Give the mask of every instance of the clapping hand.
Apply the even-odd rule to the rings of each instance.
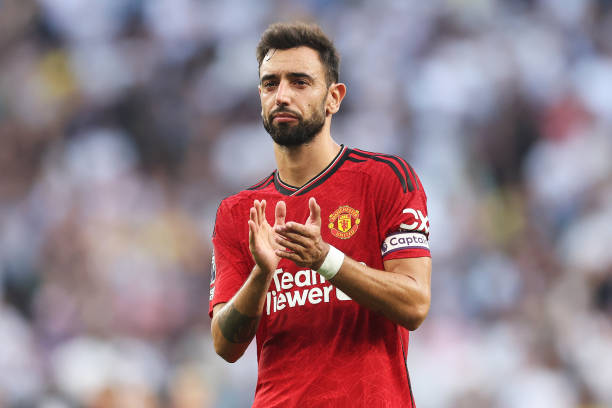
[[[255,200],[253,206],[250,210],[250,218],[248,222],[249,228],[249,249],[256,263],[263,272],[272,273],[277,267],[281,257],[278,256],[276,251],[284,249],[277,243],[275,229],[285,226],[286,206],[284,202],[280,201],[276,204],[275,211],[275,222],[273,227],[270,226],[265,216],[266,200]]]
[[[310,214],[305,224],[294,222],[280,223],[273,228],[276,233],[275,242],[277,246],[275,253],[277,257],[290,260],[303,267],[308,267],[314,270],[319,269],[325,259],[329,250],[329,244],[323,241],[321,234],[321,209],[314,198],[310,198],[309,203]]]

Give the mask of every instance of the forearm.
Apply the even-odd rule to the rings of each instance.
[[[272,273],[264,273],[256,265],[243,285],[230,301],[219,308],[215,307],[211,326],[213,339],[216,352],[226,360],[232,362],[240,358],[252,340],[258,328],[265,302],[266,294],[272,278]]]
[[[426,280],[417,280],[407,274],[395,272],[391,270],[379,270],[371,268],[346,256],[341,268],[336,275],[330,282],[364,307],[382,314],[391,320],[410,330],[415,330],[424,320],[429,310],[430,302],[430,282]],[[419,258],[414,260],[421,269],[428,269],[425,273],[428,277],[431,267],[431,258]]]

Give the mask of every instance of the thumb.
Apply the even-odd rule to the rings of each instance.
[[[283,226],[285,224],[286,210],[286,205],[284,201],[280,201],[276,204],[275,211],[275,225]]]
[[[255,235],[256,237],[257,228],[255,222],[251,220],[248,221],[249,231],[249,247],[252,252],[256,246],[255,239],[256,241]]]
[[[309,201],[310,217],[309,217],[312,223],[320,225],[321,223],[321,210],[314,197],[310,197]]]

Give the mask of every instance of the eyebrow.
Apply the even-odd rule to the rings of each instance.
[[[304,78],[314,82],[314,78],[310,75],[306,73],[300,72],[291,72],[286,75],[291,79]],[[267,80],[274,79],[278,78],[280,76],[277,74],[269,74],[262,76],[262,77],[260,81],[262,83]]]

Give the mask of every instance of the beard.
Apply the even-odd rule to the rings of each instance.
[[[325,122],[325,109],[323,103],[320,110],[315,110],[310,118],[305,120],[299,115],[281,106],[263,118],[263,125],[265,129],[270,135],[276,144],[287,147],[293,147],[308,143],[320,132]],[[285,123],[274,124],[273,119],[274,115],[282,112],[290,113],[295,116],[298,122],[297,124]]]

